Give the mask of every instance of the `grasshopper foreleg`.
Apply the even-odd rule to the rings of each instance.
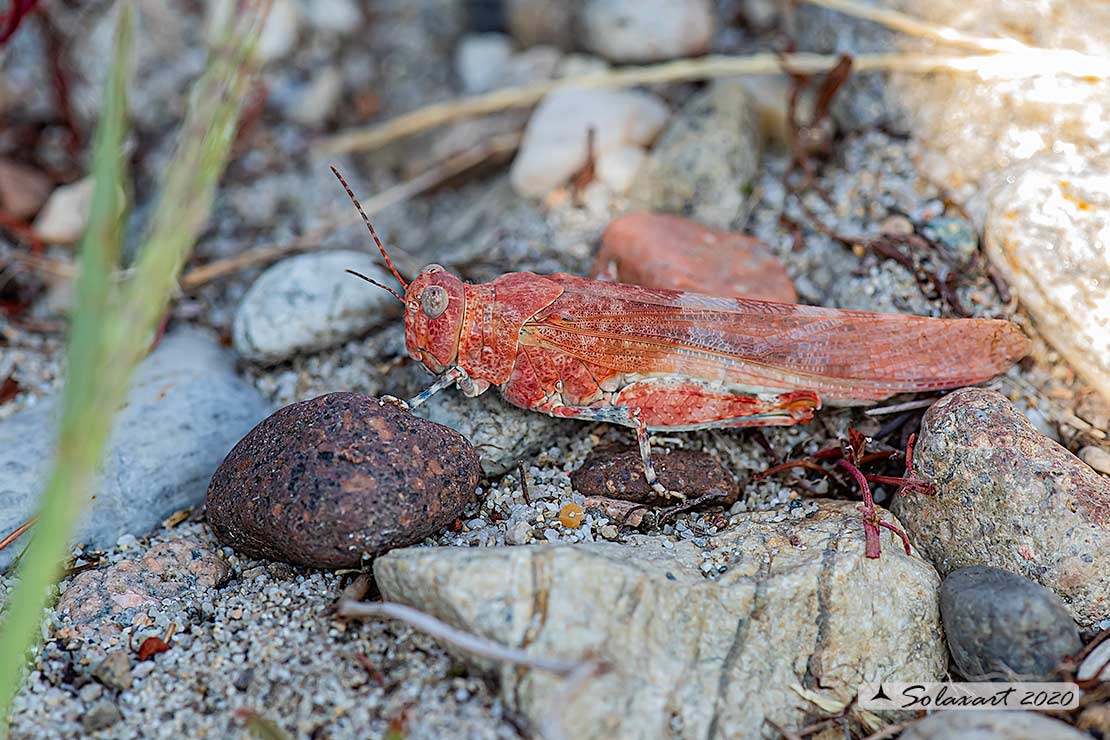
[[[392,403],[405,410],[411,410],[420,406],[437,393],[453,384],[465,381],[468,377],[466,372],[458,367],[453,367],[442,375],[430,386],[422,392],[407,401],[390,395],[383,396],[382,400]]]

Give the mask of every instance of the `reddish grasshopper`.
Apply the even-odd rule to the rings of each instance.
[[[660,493],[673,496],[657,480],[651,457],[648,432],[807,423],[822,405],[864,405],[900,393],[940,390],[975,384],[997,375],[1028,352],[1029,342],[1011,322],[989,319],[936,319],[909,315],[873,313],[703,295],[591,280],[566,274],[507,273],[486,284],[468,284],[433,263],[408,283],[398,273],[349,186],[332,168],[362,216],[389,269],[405,290],[403,294],[360,275],[403,301],[407,353],[440,377],[426,390],[408,401],[393,400],[414,409],[451,384],[472,398],[495,386],[512,405],[557,417],[609,422],[635,429],[646,479]]]

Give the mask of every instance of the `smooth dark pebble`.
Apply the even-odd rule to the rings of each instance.
[[[954,571],[945,578],[940,588],[940,608],[949,648],[959,672],[969,680],[1012,680],[1008,676],[1050,677],[1061,659],[1078,651],[1082,645],[1076,624],[1060,599],[1049,590],[1015,573],[988,566],[972,566]]]
[[[676,504],[677,500],[660,497],[646,482],[638,449],[616,445],[607,445],[593,450],[579,468],[570,474],[570,478],[573,488],[584,495],[617,499],[652,505]],[[729,506],[738,498],[738,489],[730,474],[716,458],[704,452],[688,450],[657,451],[653,455],[653,462],[659,480],[668,490],[684,494],[688,500],[709,495],[706,504]]]
[[[448,527],[474,499],[480,472],[478,458],[469,441],[453,430],[420,418],[374,397],[341,391],[284,407],[263,421],[236,445],[212,478],[207,497],[207,519],[220,541],[248,555],[313,567],[336,568],[357,566],[364,556],[374,556],[394,548],[413,544]]]

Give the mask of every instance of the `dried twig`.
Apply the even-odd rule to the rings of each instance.
[[[517,467],[519,475],[519,481],[522,497],[526,503],[530,505],[532,503],[529,492],[526,471],[522,460],[517,460]]]
[[[398,603],[384,602],[380,603],[341,601],[336,612],[339,616],[360,618],[373,617],[385,617],[402,621],[435,638],[479,657],[545,671],[567,678],[582,674],[583,665],[590,665],[590,661],[567,660],[531,654],[520,649],[498,643],[455,628],[438,619],[416,609]]]
[[[864,414],[868,416],[880,416],[931,407],[941,397],[929,397],[881,407],[877,407],[865,410]]]
[[[492,157],[514,151],[519,145],[521,136],[518,132],[493,137],[483,145],[472,148],[439,163],[430,169],[371,198],[364,203],[364,210],[370,214],[382,211],[423,193],[464,172],[487,161]],[[358,219],[348,214],[330,219],[327,224],[304,233],[292,241],[282,244],[260,246],[227,258],[216,260],[188,271],[181,279],[181,288],[186,291],[192,291],[208,283],[249,267],[269,264],[288,255],[320,248],[320,242],[340,228],[358,223]]]
[[[345,210],[343,215],[336,215],[323,225],[305,232],[289,242],[259,246],[226,258],[215,260],[187,271],[180,280],[181,290],[188,292],[194,291],[204,285],[250,267],[267,265],[289,255],[323,248],[321,242],[340,228],[358,223],[358,218],[350,215]],[[519,146],[520,134],[515,132],[492,137],[482,145],[467,150],[440,163],[423,173],[381,192],[364,203],[364,209],[369,213],[380,212],[430,190],[494,157],[514,151]],[[35,272],[63,279],[72,279],[77,273],[77,267],[72,261],[45,257],[37,254],[19,252],[6,256],[13,263]],[[125,270],[118,275],[122,278],[128,277],[132,272]]]

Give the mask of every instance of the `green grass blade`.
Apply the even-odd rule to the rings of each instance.
[[[155,328],[175,288],[178,275],[207,220],[218,181],[225,167],[243,104],[256,69],[252,52],[270,3],[265,0],[249,0],[227,15],[226,25],[213,49],[205,73],[195,84],[177,152],[167,171],[159,203],[130,281],[121,286],[114,283],[122,235],[123,151],[127,59],[131,44],[133,11],[129,2],[121,3],[113,64],[96,139],[93,173],[96,182],[89,226],[82,243],[82,262],[69,339],[69,363],[55,463],[43,495],[40,517],[33,538],[17,572],[19,577],[0,631],[0,740],[6,739],[11,702],[19,686],[28,649],[34,644],[46,603],[48,586],[58,578],[67,543],[86,500],[109,435],[113,415],[124,400],[133,369],[146,353]]]
[[[68,349],[68,375],[63,397],[55,461],[46,485],[34,536],[19,566],[19,580],[10,601],[0,635],[0,727],[0,738],[6,737],[10,703],[20,683],[27,652],[36,639],[48,596],[47,587],[58,579],[68,540],[91,484],[109,429],[113,408],[105,406],[98,380],[109,370],[110,345],[102,340],[107,328],[101,323],[110,313],[116,298],[113,280],[121,242],[124,209],[122,201],[124,170],[123,140],[126,133],[126,90],[133,31],[133,10],[129,2],[121,3],[115,33],[115,49],[94,144],[92,172],[95,183],[89,222],[81,246],[81,272],[78,279]]]
[[[247,4],[258,12],[236,13],[229,19],[231,25],[214,44],[208,68],[194,88],[178,151],[168,170],[146,244],[134,267],[134,276],[125,288],[124,316],[133,329],[148,337],[154,330],[176,285],[181,270],[209,217],[217,183],[224,169],[237,129],[242,106],[248,94],[254,70],[254,43],[261,29],[268,3]]]

